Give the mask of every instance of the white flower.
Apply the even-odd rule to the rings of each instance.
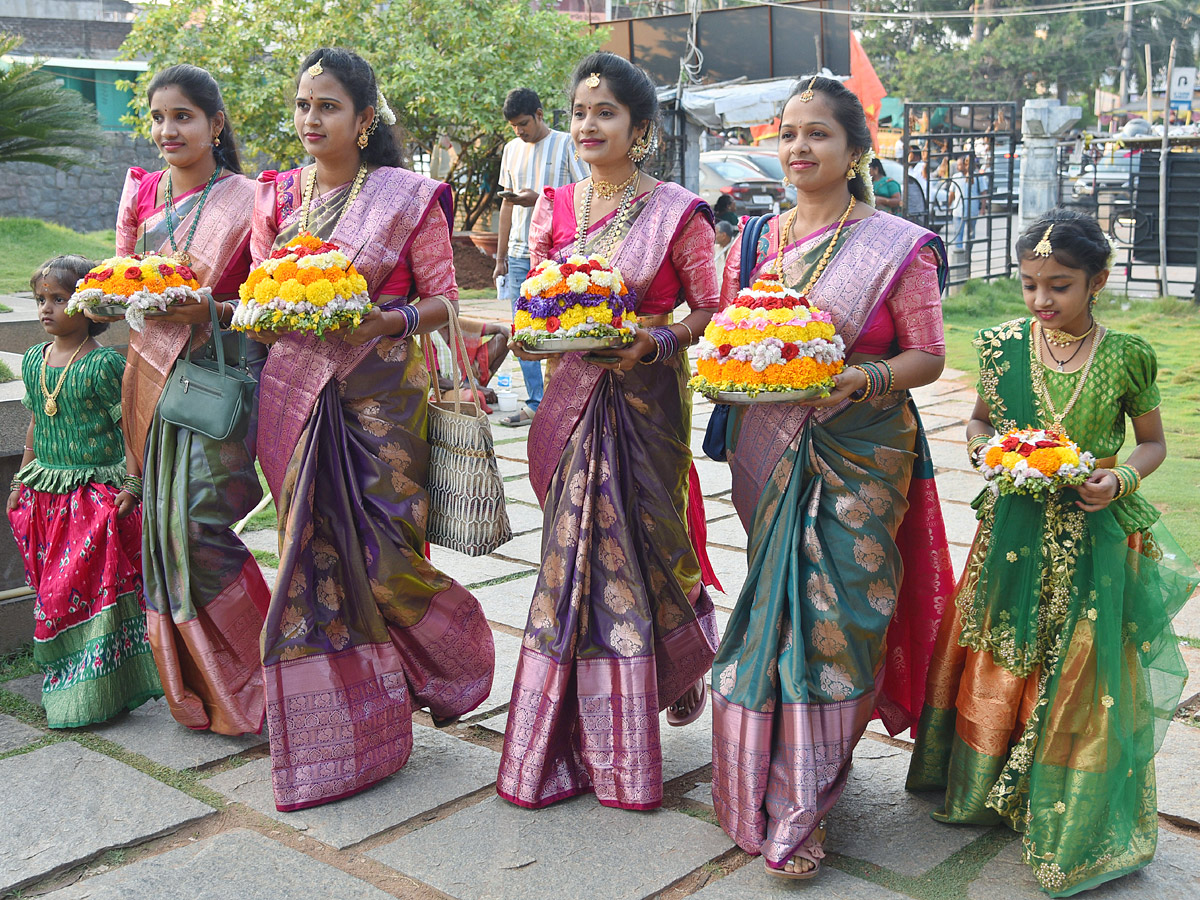
[[[588,275],[582,272],[575,272],[567,277],[566,282],[568,289],[577,293],[585,293],[589,285],[589,279]]]

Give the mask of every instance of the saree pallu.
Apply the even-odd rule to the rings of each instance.
[[[415,340],[383,338],[356,347],[338,339],[286,334],[273,346],[262,381],[264,438],[259,447],[263,469],[277,501],[280,525],[280,569],[261,641],[275,802],[281,812],[313,806],[354,794],[399,770],[411,754],[413,708],[425,707],[437,718],[459,717],[477,707],[491,692],[495,645],[481,605],[467,590],[432,566],[423,554],[429,501],[426,489],[430,449],[427,443],[429,372]],[[426,293],[455,296],[447,223],[453,220],[448,187],[404,170],[380,168],[368,176],[356,201],[341,214],[350,186],[329,193],[313,211],[311,232],[352,251],[374,298],[398,265],[446,266],[436,277],[429,276]],[[259,257],[298,234],[299,176],[294,172],[261,177],[252,247]],[[428,226],[426,220],[439,208],[443,218]]]
[[[413,707],[427,707],[436,717],[453,717],[473,710],[490,694],[494,654],[493,637],[476,598],[424,559],[429,446],[425,440],[429,378],[422,355],[413,340],[383,340],[345,377],[326,385],[285,473],[278,504],[281,523],[279,578],[263,634],[263,663],[267,691],[273,786],[278,810],[287,811],[332,801],[359,791],[403,767],[411,751]]]
[[[915,405],[904,391],[861,403],[817,410],[783,404],[747,407],[735,417],[731,457],[734,503],[748,533],[749,573],[713,667],[713,797],[719,823],[745,851],[763,855],[770,867],[782,868],[841,796],[854,748],[871,718],[877,714],[893,734],[916,723],[924,697],[925,676],[938,623],[954,583],[928,447]],[[848,228],[813,292],[852,352],[858,339],[923,246],[945,259],[940,242],[922,228],[878,213]],[[799,285],[827,247],[827,229],[782,250],[784,282]],[[774,229],[759,243],[759,269],[773,264]],[[937,287],[944,285],[945,264],[938,262]]]
[[[1187,674],[1170,621],[1197,586],[1196,569],[1157,520],[1159,514],[1138,494],[1120,498],[1101,511],[1087,513],[1075,506],[1073,490],[1040,498],[1020,495],[996,496],[985,489],[974,502],[980,524],[952,610],[942,624],[908,779],[909,790],[944,789],[946,801],[933,817],[943,822],[991,824],[1002,821],[1023,835],[1023,855],[1043,891],[1067,897],[1145,866],[1154,856],[1158,830],[1153,759],[1174,713]],[[995,426],[1004,429],[1042,420],[1029,387],[1030,339],[1022,323],[1008,323],[976,342],[981,358],[981,390]],[[1085,393],[1074,415],[1100,416],[1099,408]],[[1104,373],[1088,386],[1101,393],[1112,373]],[[1086,429],[1068,419],[1066,426],[1078,435]],[[1114,396],[1109,414],[1121,415]]]
[[[662,804],[662,765],[658,715],[708,671],[717,642],[713,605],[700,582],[700,567],[690,544],[685,515],[688,488],[690,403],[684,355],[660,363],[640,366],[620,375],[606,371],[593,391],[557,467],[544,502],[542,562],[518,664],[497,785],[499,795],[521,806],[540,807],[591,789],[603,805],[649,810]],[[568,356],[552,384],[572,385],[571,368],[588,364]]]
[[[253,509],[263,495],[255,467],[255,412],[245,439],[222,443],[162,421],[156,407],[176,359],[207,341],[211,326],[196,327],[194,346],[189,346],[192,329],[186,325],[148,320],[142,333],[131,332],[122,396],[122,422],[130,449],[141,459],[144,479],[143,553],[149,639],[172,716],[184,726],[232,735],[261,730],[264,702],[260,676],[257,640],[270,593],[254,558],[231,527]],[[117,217],[117,253],[171,252],[171,224],[177,246],[184,248],[196,216],[202,217],[188,248],[199,283],[219,291],[233,290],[247,265],[253,181],[232,174],[215,182],[201,208],[202,187],[175,200],[176,217],[169,221],[154,199],[162,174],[134,168],[128,174]],[[260,346],[250,346],[254,373],[260,372],[266,355]],[[227,357],[233,345],[232,334],[225,334]]]
[[[22,488],[18,507],[8,514],[24,563],[27,583],[36,591],[34,659],[43,673],[42,702],[50,728],[73,728],[101,722],[163,694],[147,638],[141,570],[140,510],[120,519],[114,505],[119,489],[108,483],[89,482],[62,493]]]

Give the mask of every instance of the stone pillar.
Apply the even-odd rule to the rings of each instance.
[[[1036,99],[1025,102],[1022,113],[1022,145],[1020,162],[1018,231],[1021,232],[1040,216],[1058,204],[1060,200],[1056,161],[1056,146],[1059,138],[1081,118],[1081,107],[1063,107],[1057,99]]]

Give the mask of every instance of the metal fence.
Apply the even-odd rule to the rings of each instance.
[[[988,102],[950,103],[905,103],[902,149],[904,207],[908,217],[942,236],[950,256],[950,285],[959,285],[971,278],[994,279],[1013,275],[1012,242],[1012,214],[1016,211],[1019,167],[1016,103]]]

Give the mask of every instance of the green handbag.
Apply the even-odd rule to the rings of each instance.
[[[227,366],[218,318],[216,301],[209,299],[213,335],[195,357],[179,359],[173,368],[158,405],[158,414],[168,423],[188,429],[217,441],[240,441],[247,433],[257,382],[247,363],[247,339],[244,332],[238,332],[238,364]]]

